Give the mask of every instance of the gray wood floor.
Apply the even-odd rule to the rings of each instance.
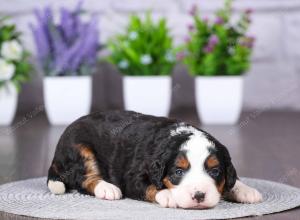
[[[200,126],[205,130],[211,133],[229,148],[236,168],[240,176],[259,178],[280,182],[300,187],[300,113],[292,112],[254,112],[244,112],[241,119],[240,124],[233,126]],[[60,135],[63,131],[64,127],[50,127],[43,113],[32,113],[18,117],[15,122],[11,127],[0,127],[0,184],[13,181],[34,177],[45,176],[49,165],[52,159],[56,144]],[[300,209],[294,209],[294,210],[272,215],[262,217],[246,218],[249,219],[300,219]],[[195,125],[199,124],[197,117],[193,114],[178,111],[170,116],[180,118]],[[35,219],[22,216],[12,215],[0,212],[0,219]]]

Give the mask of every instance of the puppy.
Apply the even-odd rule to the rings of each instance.
[[[158,203],[163,207],[176,208],[190,208],[201,209],[215,207],[222,197],[238,202],[247,203],[254,203],[262,201],[262,196],[258,191],[244,184],[239,180],[226,147],[209,134],[197,128],[185,123],[162,117],[156,117],[129,111],[113,111],[109,112],[99,112],[80,118],[69,126],[62,135],[57,146],[54,158],[48,173],[47,186],[53,194],[62,194],[70,190],[76,190],[81,193],[91,195],[100,199],[117,200],[123,197]]]

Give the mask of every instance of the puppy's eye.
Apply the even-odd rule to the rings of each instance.
[[[176,169],[175,174],[178,176],[183,176],[184,172],[182,169]]]
[[[209,173],[211,176],[215,177],[219,176],[221,172],[219,168],[214,168],[210,170]]]

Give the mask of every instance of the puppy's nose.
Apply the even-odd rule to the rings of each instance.
[[[197,200],[198,203],[203,202],[205,198],[205,193],[204,193],[200,191],[196,191],[193,197],[193,200]]]

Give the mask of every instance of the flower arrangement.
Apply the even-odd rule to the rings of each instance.
[[[225,7],[217,11],[215,19],[212,23],[208,18],[200,18],[197,7],[195,5],[190,12],[194,20],[194,24],[188,26],[189,31],[189,35],[183,50],[176,55],[188,66],[190,72],[195,75],[203,75],[207,76],[222,75],[241,75],[250,68],[250,60],[252,49],[254,42],[254,38],[246,35],[250,22],[250,18],[251,10],[247,10],[243,12],[240,18],[236,23],[232,23],[231,19],[232,9],[232,0],[225,0]]]
[[[98,20],[96,16],[92,16],[88,22],[84,22],[81,16],[83,11],[81,1],[73,12],[65,8],[61,8],[60,13],[60,21],[57,23],[54,22],[53,13],[51,9],[47,7],[42,10],[35,10],[35,14],[37,22],[37,26],[31,25],[31,27],[35,40],[38,58],[40,64],[46,76],[58,76],[81,75],[88,75],[92,73],[97,61],[97,54],[99,47],[99,34],[97,26]]]
[[[23,47],[20,40],[20,33],[16,29],[15,25],[10,24],[6,24],[6,18],[1,18],[0,21],[0,88],[10,82],[16,87],[19,92],[22,84],[30,79],[29,73],[31,69],[31,66],[28,61],[29,54]]]
[[[152,20],[151,14],[147,13],[144,21],[139,17],[135,15],[131,16],[129,24],[124,34],[120,34],[109,40],[108,47],[111,53],[107,60],[118,67],[120,72],[126,75],[140,76],[159,75],[168,75],[171,73],[176,61],[173,49],[173,40],[166,25],[166,19],[160,19],[156,24]]]

